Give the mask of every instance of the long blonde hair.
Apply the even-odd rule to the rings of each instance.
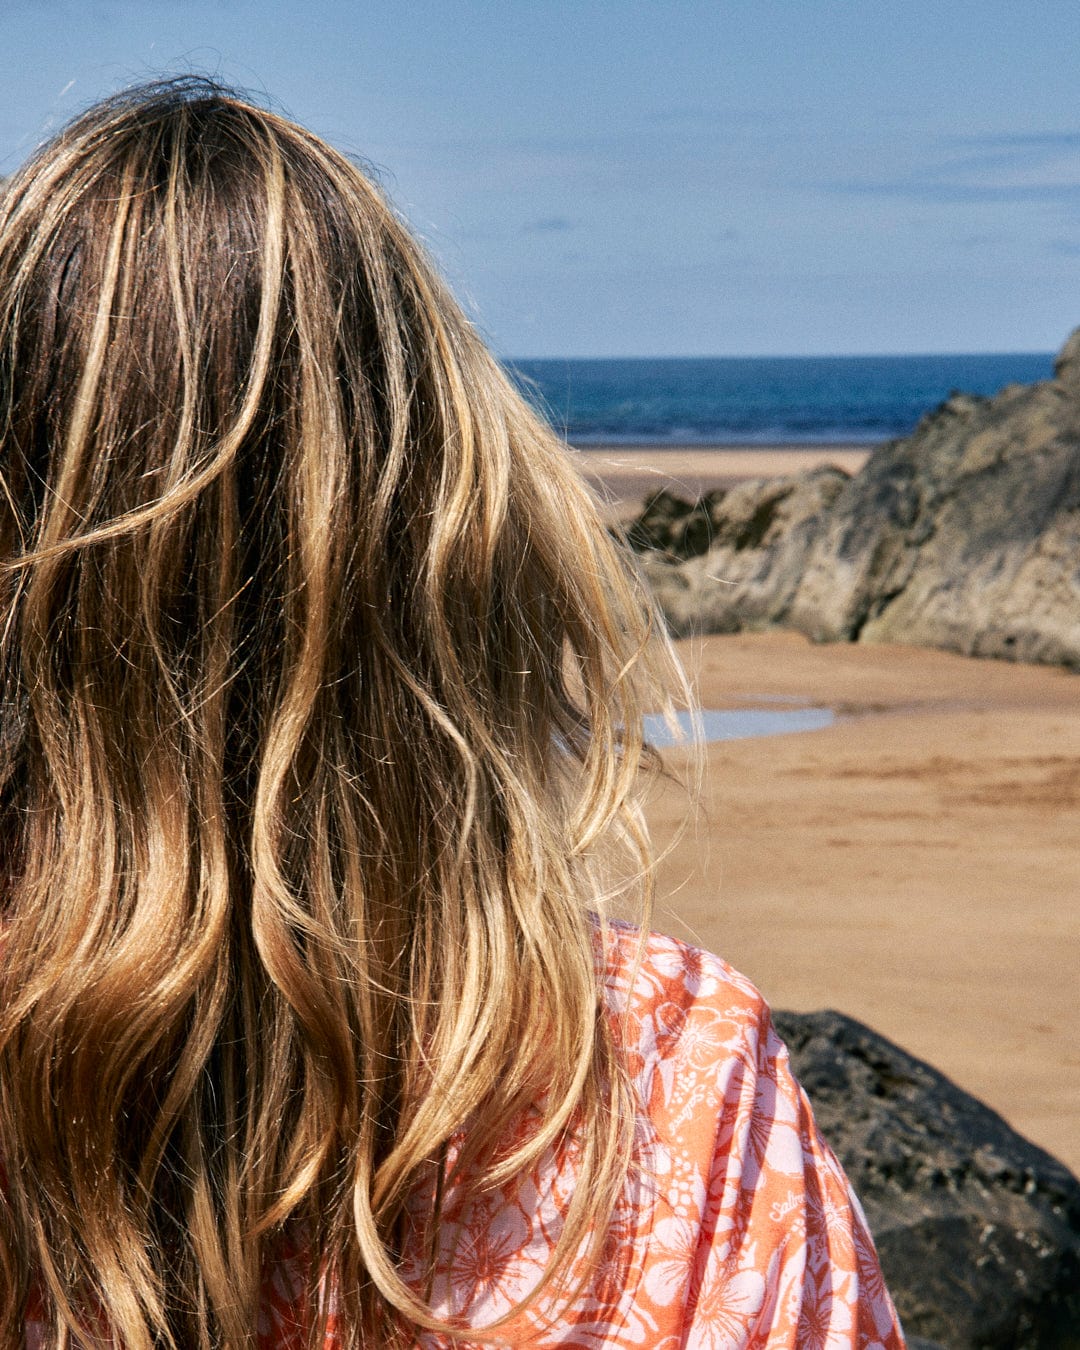
[[[312,1340],[322,1333],[330,1287],[342,1346],[404,1343],[439,1320],[401,1270],[406,1201],[424,1175],[482,1191],[527,1171],[554,1142],[574,1137],[578,1183],[548,1280],[603,1231],[628,1167],[633,1105],[600,1001],[595,920],[607,881],[596,847],[615,836],[645,856],[633,791],[642,758],[642,704],[669,673],[650,638],[651,613],[557,440],[520,399],[369,178],[310,133],[209,83],[189,79],[135,89],[90,109],[8,182],[0,199],[0,854],[4,936],[0,937],[0,1345],[19,1347],[32,1290],[54,1348],[92,1337],[133,1349],[254,1345],[261,1284],[288,1234],[305,1244]],[[435,1244],[439,1205],[418,1242]]]

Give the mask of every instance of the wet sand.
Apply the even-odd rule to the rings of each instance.
[[[655,926],[719,952],[755,980],[773,1005],[800,1010],[833,1007],[864,1021],[939,1069],[1004,1115],[1015,1127],[1080,1173],[1080,1045],[1076,1010],[1080,989],[1080,675],[901,646],[813,645],[793,633],[698,638],[678,644],[704,709],[822,704],[842,714],[836,725],[820,731],[708,745],[695,812],[686,792],[667,785],[656,788],[647,812],[658,844],[671,850],[660,866]],[[661,450],[590,452],[586,469],[612,511],[665,484],[685,493],[825,461],[857,470],[865,448]],[[665,751],[674,768],[686,765],[684,750]]]
[[[656,926],[719,952],[754,980],[774,1006],[805,1010],[831,1007],[859,1018],[931,1063],[1003,1114],[1015,1127],[1080,1173],[1080,1042],[1075,1028],[1080,978],[1080,676],[917,649],[868,645],[814,646],[793,633],[699,638],[679,644],[704,708],[769,705],[777,697],[832,706],[844,715],[828,730],[709,745],[697,809],[660,867]],[[659,847],[667,847],[688,813],[688,794],[668,785],[655,791],[648,813]],[[685,765],[685,751],[666,751],[673,768]]]

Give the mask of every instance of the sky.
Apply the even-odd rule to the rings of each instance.
[[[1080,321],[1080,2],[1071,0],[683,0],[126,0],[0,0],[0,175],[13,171],[41,139],[86,105],[132,81],[193,70],[248,90],[367,163],[444,271],[473,321],[502,356],[786,355],[1054,350]]]

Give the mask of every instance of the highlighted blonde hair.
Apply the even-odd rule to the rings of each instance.
[[[615,837],[646,858],[633,792],[642,757],[642,705],[672,673],[650,635],[651,613],[559,443],[522,402],[371,181],[302,128],[208,83],[185,79],[133,90],[92,108],[34,157],[0,196],[0,834],[3,929],[0,945],[0,1345],[21,1346],[28,1299],[37,1300],[50,1347],[96,1337],[129,1349],[253,1346],[261,1283],[287,1241],[305,1245],[311,1340],[324,1334],[328,1288],[341,1345],[410,1343],[419,1328],[444,1327],[400,1268],[405,1242],[435,1248],[439,1205],[421,1234],[408,1231],[405,1203],[425,1176],[479,1192],[527,1171],[553,1143],[572,1136],[581,1160],[548,1290],[599,1240],[628,1168],[633,1105],[600,1001],[595,918],[606,883],[596,847]]]

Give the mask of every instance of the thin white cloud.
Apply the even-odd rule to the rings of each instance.
[[[980,152],[960,156],[952,155],[937,163],[924,164],[905,175],[881,179],[847,179],[824,184],[832,190],[858,195],[893,196],[924,202],[985,202],[1070,201],[1080,198],[1080,133],[1054,133],[968,138],[962,143]]]

